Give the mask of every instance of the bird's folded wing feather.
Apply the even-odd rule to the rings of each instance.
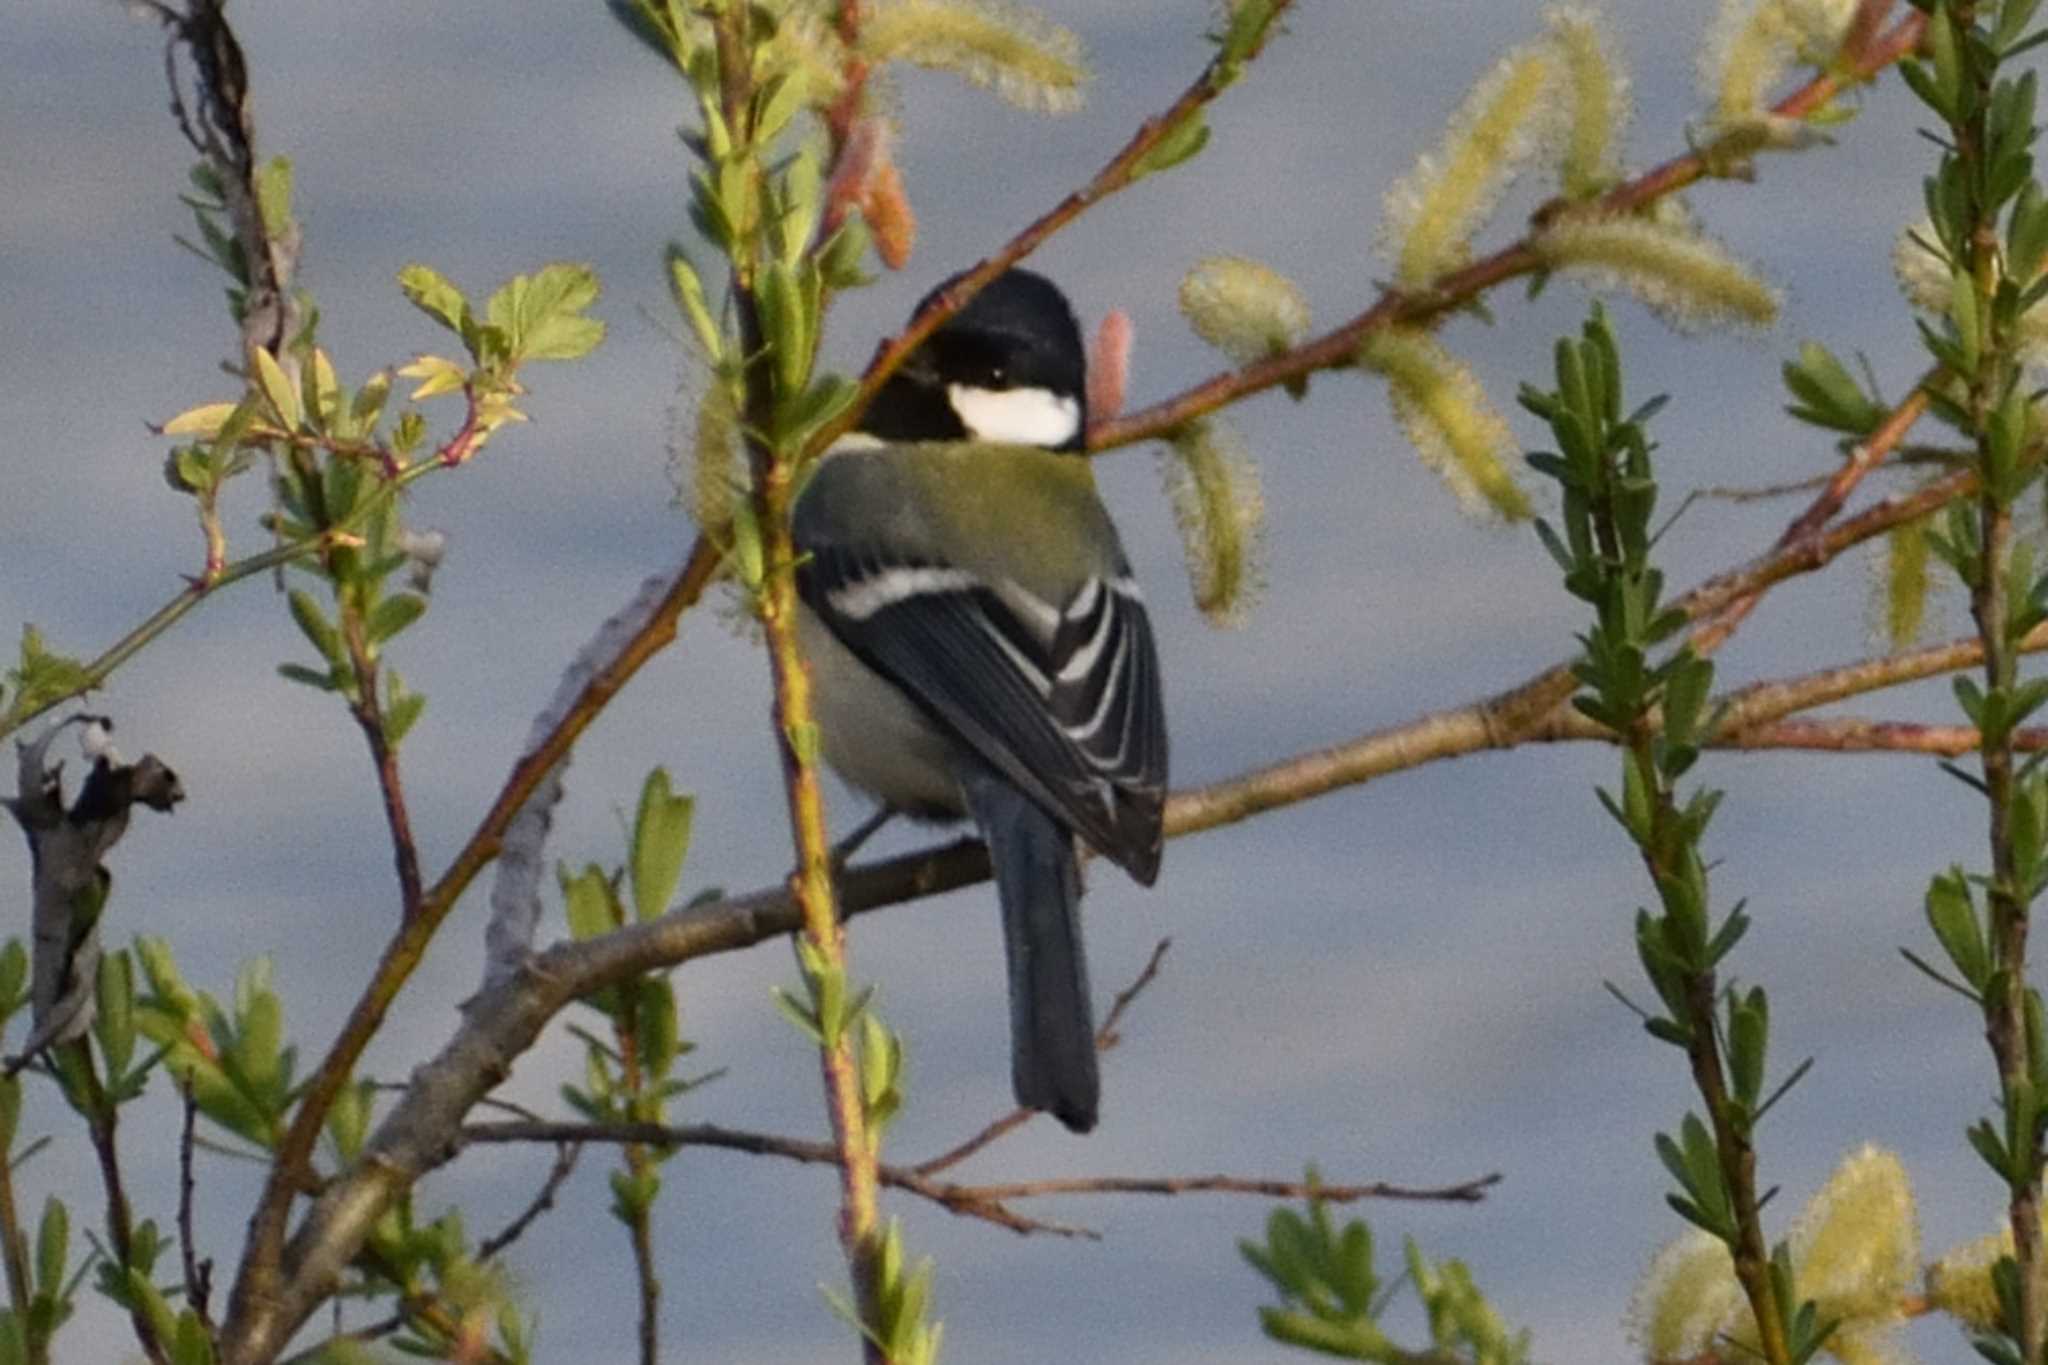
[[[1083,839],[1148,884],[1157,874],[1167,752],[1157,654],[1144,604],[1129,576],[1090,577],[1064,602],[1049,601],[1012,581],[989,582],[955,566],[913,562],[871,547],[811,546],[798,578],[804,600],[854,653],[905,691],[976,754],[1076,829]]]

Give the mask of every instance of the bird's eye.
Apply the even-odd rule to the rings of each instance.
[[[1007,371],[1005,367],[998,365],[991,368],[988,376],[991,387],[1002,387],[1007,383],[1008,379]]]

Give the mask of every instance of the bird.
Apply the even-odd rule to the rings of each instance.
[[[931,821],[973,820],[988,848],[1004,927],[1015,1100],[1083,1134],[1097,1125],[1100,1083],[1079,905],[1083,889],[1077,840],[1150,886],[1160,871],[1168,755],[1159,658],[1146,605],[1086,458],[1086,355],[1071,304],[1050,279],[1017,267],[998,276],[927,339],[883,386],[853,431],[819,460],[791,510],[799,598],[798,641],[811,671],[821,753],[840,776],[893,811]],[[947,280],[918,304],[920,312],[955,281]]]

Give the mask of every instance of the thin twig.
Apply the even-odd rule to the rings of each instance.
[[[74,1096],[86,1118],[88,1137],[99,1164],[106,1205],[106,1226],[116,1265],[124,1272],[133,1266],[133,1231],[131,1207],[126,1197],[117,1144],[117,1110],[100,1083],[88,1042],[81,1040],[59,1045],[73,1063],[68,1069],[79,1084],[80,1092]],[[151,1320],[138,1306],[129,1315],[139,1345],[153,1365],[168,1365],[165,1343],[159,1340]]]
[[[559,1189],[573,1171],[582,1149],[579,1143],[565,1142],[558,1145],[555,1159],[547,1177],[526,1208],[501,1230],[478,1244],[475,1258],[480,1262],[486,1262],[497,1257],[513,1244],[539,1217],[552,1209]]]
[[[919,1176],[929,1176],[960,1163],[1031,1120],[1038,1111],[1018,1107],[992,1121],[962,1142],[939,1155],[914,1165],[909,1169]],[[1155,946],[1146,963],[1132,983],[1117,994],[1109,1011],[1094,1036],[1097,1053],[1107,1053],[1121,1040],[1116,1028],[1128,1008],[1156,977],[1164,957],[1171,945],[1171,938],[1162,938]]]
[[[680,613],[699,598],[719,567],[719,551],[701,534],[652,616],[591,679],[551,733],[518,760],[483,819],[441,877],[421,894],[419,913],[400,925],[344,1026],[310,1080],[276,1156],[271,1176],[251,1223],[251,1235],[230,1302],[228,1341],[249,1342],[251,1359],[265,1354],[277,1324],[275,1293],[289,1205],[331,1103],[443,919],[472,880],[495,855],[505,829],[532,792],[609,701],[642,666],[674,638]]]
[[[1866,439],[1851,448],[1847,461],[1827,481],[1819,495],[1783,531],[1773,548],[1781,551],[1815,537],[1840,510],[1858,484],[1893,452],[1928,408],[1929,397],[1927,386],[1939,377],[1932,372],[1921,379],[1907,398],[1897,405]],[[1696,653],[1713,653],[1754,609],[1762,595],[1752,593],[1734,600],[1713,619],[1697,627],[1690,638]]]
[[[27,1365],[49,1365],[48,1336],[35,1325],[29,1313],[32,1294],[27,1243],[20,1219],[14,1188],[15,1153],[0,1150],[0,1262],[4,1262],[5,1276],[9,1292],[9,1306],[23,1327],[23,1336],[27,1351]],[[17,1088],[16,1103],[18,1108],[20,1079],[8,1076],[1,1084]]]
[[[995,1184],[969,1184],[934,1180],[914,1168],[884,1163],[877,1167],[880,1182],[934,1202],[947,1210],[1018,1231],[1096,1238],[1092,1231],[1025,1217],[1006,1207],[1011,1201],[1060,1195],[1129,1195],[1170,1196],[1199,1193],[1239,1194],[1272,1199],[1320,1198],[1341,1203],[1371,1198],[1436,1202],[1476,1203],[1502,1177],[1495,1173],[1446,1186],[1422,1187],[1383,1182],[1344,1185],[1223,1175],[1065,1177]],[[836,1164],[839,1158],[832,1144],[706,1124],[582,1123],[512,1121],[465,1125],[461,1131],[462,1143],[493,1142],[582,1141],[714,1148],[784,1158],[808,1164]]]
[[[215,1334],[209,1307],[211,1288],[212,1261],[199,1258],[194,1230],[195,1183],[194,1170],[196,1104],[189,1075],[179,1087],[182,1106],[179,1155],[179,1196],[177,1223],[186,1299],[210,1339]]]
[[[387,824],[401,895],[401,918],[409,919],[417,912],[421,897],[421,874],[418,851],[403,788],[396,745],[392,744],[378,696],[380,671],[377,659],[373,656],[361,610],[345,599],[341,604],[341,632],[346,645],[355,684],[349,708],[369,748]]]
[[[1719,741],[1715,746],[1743,750],[1798,750],[1834,752],[1906,753],[1954,758],[1976,751],[1982,742],[1979,730],[1965,725],[1939,725],[1846,717],[1783,720],[1750,728]],[[2048,748],[2048,728],[2029,727],[2012,732],[2014,749],[2034,753]]]

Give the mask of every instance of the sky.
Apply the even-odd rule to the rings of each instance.
[[[1628,1359],[1623,1317],[1640,1268],[1678,1230],[1650,1143],[1694,1102],[1683,1069],[1601,987],[1641,988],[1628,924],[1650,889],[1592,790],[1615,770],[1611,752],[1561,744],[1435,764],[1173,844],[1151,891],[1099,868],[1086,903],[1092,977],[1105,999],[1170,935],[1174,946],[1105,1065],[1102,1127],[1083,1140],[1040,1121],[962,1171],[962,1178],[1207,1173],[1441,1184],[1499,1171],[1503,1183],[1478,1207],[1368,1206],[1386,1267],[1409,1235],[1434,1256],[1459,1256],[1543,1361]],[[594,264],[610,337],[592,360],[530,373],[532,422],[411,497],[408,518],[450,537],[431,610],[391,657],[430,705],[404,748],[408,794],[430,877],[481,816],[561,671],[599,621],[688,550],[668,454],[694,382],[662,277],[661,246],[686,231],[685,90],[591,1],[512,7],[358,1],[345,6],[237,6],[262,152],[289,154],[325,342],[348,383],[445,340],[393,284],[405,263],[427,261],[474,294],[557,258]],[[32,621],[58,649],[95,653],[177,591],[203,547],[145,423],[235,392],[219,277],[176,245],[188,152],[167,118],[159,32],[115,4],[27,2],[0,13],[0,635]],[[1270,530],[1266,597],[1241,630],[1212,630],[1193,610],[1151,453],[1129,449],[1099,465],[1160,632],[1177,786],[1203,783],[1500,690],[1567,656],[1582,621],[1532,534],[1469,521],[1398,433],[1376,383],[1332,373],[1299,405],[1269,394],[1234,414],[1262,467]],[[1919,907],[1930,874],[1984,857],[1978,806],[1924,758],[1727,753],[1696,770],[1728,794],[1709,841],[1719,904],[1746,897],[1756,922],[1733,970],[1772,989],[1775,1061],[1818,1060],[1759,1137],[1774,1236],[1844,1154],[1868,1140],[1900,1152],[1913,1177],[1929,1254],[1993,1227],[1999,1192],[1961,1137],[1993,1095],[1994,1077],[1971,1012],[1903,964],[1897,946],[1930,947]],[[308,652],[267,579],[219,595],[121,671],[93,706],[178,769],[190,798],[172,819],[139,818],[116,855],[107,937],[166,936],[193,982],[226,997],[240,962],[269,958],[303,1056],[320,1052],[395,922],[397,899],[371,768],[341,707],[275,674]],[[1390,266],[1374,242],[1383,197],[1498,52],[1538,30],[1540,6],[1494,0],[1304,5],[1243,84],[1213,108],[1208,151],[1098,208],[1035,256],[1091,324],[1115,306],[1135,319],[1134,402],[1156,400],[1220,367],[1175,314],[1177,282],[1203,256],[1245,254],[1293,276],[1326,326],[1367,307]],[[1831,445],[1783,416],[1777,369],[1809,337],[1866,360],[1894,396],[1922,365],[1888,262],[1931,163],[1902,88],[1885,81],[1827,145],[1688,196],[1706,227],[1788,290],[1783,320],[1765,332],[1676,336],[1634,303],[1614,303],[1632,398],[1673,395],[1655,430],[1671,491],[1772,485],[1829,469]],[[951,1361],[1278,1362],[1254,1315],[1267,1292],[1234,1250],[1268,1212],[1244,1198],[1071,1199],[1031,1210],[1100,1229],[1101,1242],[1024,1239],[892,1196],[913,1253],[932,1254]],[[899,81],[900,159],[922,229],[910,267],[835,307],[826,359],[852,370],[922,293],[1059,199],[1201,67],[1208,3],[1061,0],[1046,10],[1081,36],[1096,74],[1080,112],[1046,120],[934,74]],[[652,763],[699,799],[686,891],[772,884],[789,860],[760,650],[701,608],[579,745],[549,851],[571,865],[620,859],[623,819]],[[694,1150],[669,1164],[658,1244],[668,1358],[752,1362],[850,1358],[849,1336],[818,1290],[841,1285],[831,1173]],[[1000,941],[987,886],[861,919],[850,959],[909,1048],[909,1100],[888,1154],[918,1160],[1009,1107]],[[678,1117],[810,1137],[824,1130],[813,1054],[770,1001],[795,964],[771,944],[687,966],[674,978],[696,1069],[728,1073],[683,1102]],[[630,1360],[631,1264],[596,1151],[510,1261],[539,1315],[542,1360]],[[1797,673],[1873,652],[1867,560],[1777,589],[1717,659],[1724,685]],[[1703,112],[1693,69],[1714,5],[1618,0],[1608,10],[1636,92],[1629,165],[1679,154]],[[1516,286],[1442,329],[1533,446],[1544,436],[1509,400],[1584,316],[1585,293],[1559,284],[1532,301]],[[364,1066],[394,1082],[447,1038],[482,966],[483,894],[459,905]],[[1707,499],[1690,507],[1661,542],[1672,583],[1683,586],[1763,550],[1797,506]],[[422,1214],[460,1203],[488,1231],[531,1195],[551,1153],[480,1149],[426,1180]],[[98,1203],[88,1153],[54,1094],[33,1086],[23,1132],[61,1137],[22,1174],[27,1207],[60,1190],[82,1224]],[[177,1116],[161,1085],[127,1120],[125,1156],[142,1211],[170,1219]],[[230,1265],[257,1182],[247,1163],[205,1159],[199,1213],[204,1254]],[[560,1020],[501,1092],[550,1113],[582,1062]],[[120,1359],[126,1324],[93,1301],[60,1341],[63,1361]],[[1890,719],[1949,719],[1944,682],[1846,707]],[[20,841],[0,837],[0,881],[25,936],[29,861]],[[237,550],[262,544],[254,486],[229,508]],[[1971,1358],[1952,1328],[1910,1329],[1926,1360]],[[1541,194],[1523,186],[1479,244],[1505,243]],[[1951,599],[1931,633],[1961,634],[1968,614]],[[915,849],[930,833],[892,828],[879,849]],[[835,789],[842,826],[864,806]]]

